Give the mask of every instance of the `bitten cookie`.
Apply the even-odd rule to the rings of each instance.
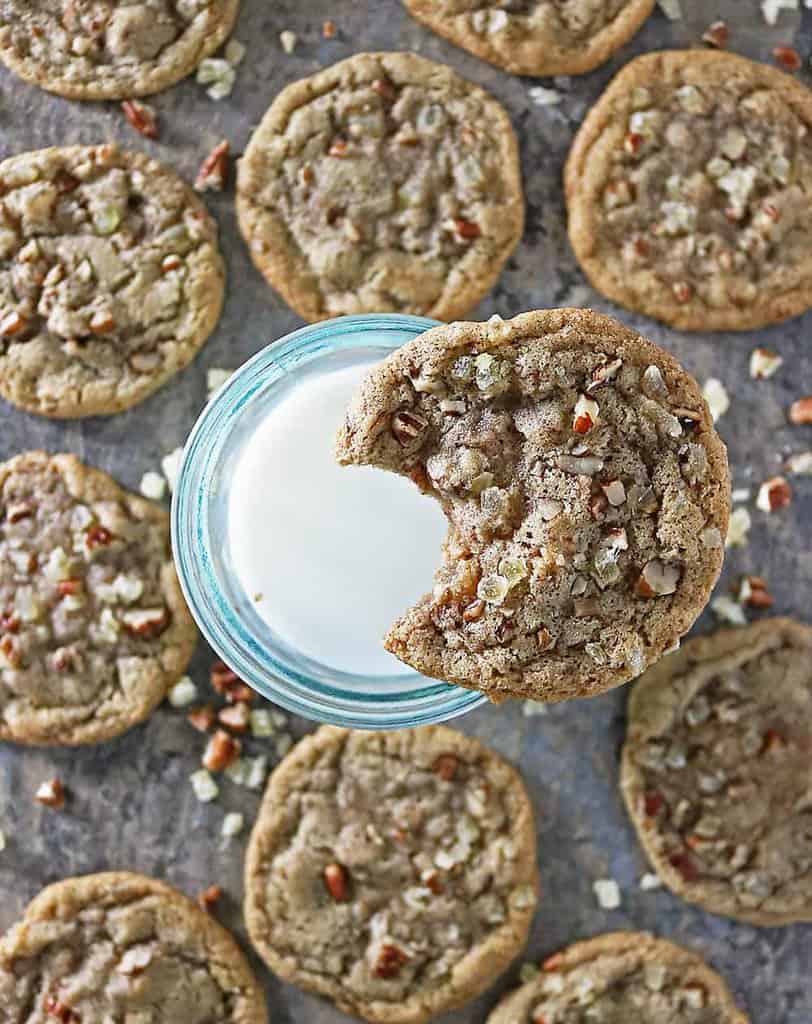
[[[517,144],[508,116],[496,99],[443,66],[408,53],[359,54],[282,90],[255,131],[238,168],[237,203],[240,227],[257,268],[298,314],[311,321],[344,314],[393,311],[450,319],[465,314],[493,285],[523,230],[523,200]]]
[[[694,639],[645,674],[632,690],[621,777],[622,793],[644,849],[662,880],[681,897],[709,911],[767,926],[812,919],[812,628],[786,619],[767,619],[743,628]]]
[[[442,726],[393,732],[356,732],[324,726],[300,742],[272,774],[250,842],[245,868],[245,914],[252,942],[265,961],[283,979],[332,999],[341,1010],[381,1024],[416,1024],[467,1002],[487,988],[523,948],[537,899],[536,847],[532,810],[521,779],[510,766],[481,743]]]
[[[812,132],[812,93],[792,77],[773,68],[724,52],[690,50],[650,54],[632,61],[620,72],[586,118],[575,139],[565,170],[570,238],[577,257],[594,287],[613,301],[687,331],[753,329],[800,314],[812,304]]]
[[[639,932],[616,932],[574,944],[549,958],[538,975],[502,1000],[489,1017],[487,1024],[591,1024],[604,1021],[634,1024],[749,1024],[748,1019],[736,1006],[724,981],[695,954],[670,942]]]
[[[636,33],[653,9],[654,0],[534,0],[520,4],[477,0],[403,0],[408,11],[434,31],[485,60],[516,74],[536,76],[571,75],[588,72],[606,61]]]
[[[496,316],[486,323],[460,323],[434,328],[399,349],[370,373],[350,406],[338,440],[337,457],[342,464],[369,464],[408,476],[441,503],[451,527],[433,591],[395,623],[385,639],[386,648],[420,672],[487,693],[493,700],[515,695],[545,701],[592,695],[635,677],[677,642],[703,608],[721,568],[729,508],[727,458],[696,383],[669,354],[614,320],[586,309],[527,312],[507,322]]]
[[[198,637],[183,600],[171,558],[168,515],[158,506],[121,489],[107,474],[85,466],[75,456],[28,452],[0,465],[0,739],[36,744],[71,745],[100,742],[119,734],[147,717],[186,668]]]
[[[160,1024],[268,1024],[264,995],[235,941],[227,931],[183,895],[163,883],[136,874],[112,872],[67,879],[47,887],[29,905],[22,919],[0,941],[0,1020],[15,1021],[61,1021],[67,1024],[100,1024],[114,1021]]]
[[[239,7],[239,0],[134,0],[0,0],[0,59],[20,77],[54,93],[78,100],[122,99],[154,93],[182,79],[223,43],[232,29]]]
[[[224,269],[217,245],[216,225],[190,187],[153,159],[106,145],[47,149],[15,156],[0,163],[0,394],[30,412],[53,417],[78,417],[114,413],[141,402],[192,359],[217,324],[224,295]]]

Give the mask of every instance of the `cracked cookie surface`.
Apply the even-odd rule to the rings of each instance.
[[[349,408],[338,439],[337,458],[343,464],[369,464],[407,476],[440,501],[451,526],[434,589],[392,626],[384,646],[419,672],[487,693],[493,699],[517,695],[546,701],[592,695],[637,676],[687,631],[705,604],[720,571],[729,509],[729,486],[726,455],[695,381],[663,350],[612,319],[591,311],[564,309],[523,314],[510,321],[453,324],[432,329],[396,351],[367,377]]]
[[[788,74],[729,53],[691,51],[648,54],[628,64],[605,91],[580,128],[566,165],[565,180],[571,242],[578,259],[595,288],[612,300],[684,330],[747,330],[798,315],[812,304],[812,207],[807,199],[812,185],[812,93]]]
[[[750,626],[692,640],[647,673],[631,691],[628,733],[623,755],[621,783],[626,804],[646,852],[663,881],[681,897],[717,913],[768,926],[812,919],[812,628],[786,619],[766,619]]]
[[[523,947],[537,900],[536,848],[532,809],[520,778],[510,766],[481,743],[442,726],[392,732],[356,732],[324,726],[300,742],[272,774],[251,839],[246,862],[246,919],[253,944],[275,973],[286,980],[331,998],[342,1010],[382,1024],[415,1024],[472,1000],[502,972]]]
[[[637,1024],[748,1024],[748,1018],[737,1008],[725,983],[700,957],[686,949],[646,933],[618,932],[607,934],[575,944],[548,958],[537,976],[506,997],[489,1016],[487,1024],[611,1024],[633,1021]]]
[[[654,0],[507,0],[403,0],[408,11],[434,31],[485,60],[516,74],[536,76],[568,75],[585,73],[605,62],[635,34],[654,8]]]
[[[517,142],[507,114],[497,101],[444,66],[407,53],[359,54],[281,91],[250,141],[238,168],[237,203],[240,227],[258,269],[300,316],[312,321],[338,315],[371,312],[401,312],[447,319],[463,315],[491,288],[523,232],[523,200]]]
[[[168,514],[157,505],[123,490],[107,474],[85,466],[75,456],[28,452],[0,465],[0,738],[33,744],[72,745],[105,741],[146,718],[187,667],[197,639],[197,631],[183,601],[170,551]]]
[[[27,908],[22,919],[0,939],[0,1018],[20,1024],[49,1024],[55,1020],[70,1024],[106,1024],[115,1020],[136,1024],[212,1024],[268,1024],[264,996],[236,942],[227,931],[183,895],[159,881],[124,872],[99,874],[62,880],[43,890]]]
[[[225,41],[235,21],[240,0],[16,0],[0,0],[0,59],[20,77],[54,93],[78,100],[124,99],[155,93],[182,79]]]
[[[217,245],[216,225],[190,187],[157,162],[142,155],[108,146],[45,149],[13,157],[0,163],[0,394],[30,412],[56,417],[78,417],[114,413],[142,401],[190,361],[213,330],[219,316],[224,294],[224,269]]]

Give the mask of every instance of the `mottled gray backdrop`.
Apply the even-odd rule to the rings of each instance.
[[[244,0],[235,35],[248,48],[231,97],[215,104],[192,79],[151,100],[161,115],[161,140],[152,144],[133,133],[115,104],[82,104],[54,98],[0,71],[0,156],[54,144],[110,140],[151,152],[190,179],[213,144],[227,137],[238,154],[277,90],[289,82],[362,49],[409,49],[450,64],[497,95],[508,108],[521,139],[528,212],[526,235],[494,293],[475,311],[482,317],[562,304],[592,305],[618,314],[586,286],[567,245],[560,179],[566,151],[578,122],[614,72],[633,55],[656,48],[695,43],[708,23],[723,14],[732,26],[730,48],[766,60],[777,43],[794,43],[806,57],[810,49],[812,13],[782,12],[776,28],[765,26],[755,0],[683,0],[687,18],[672,24],[659,12],[610,64],[582,79],[558,80],[560,106],[535,107],[528,91],[535,82],[508,75],[460,51],[411,20],[396,0]],[[545,893],[526,956],[539,959],[566,943],[612,928],[647,928],[696,948],[726,975],[755,1024],[812,1024],[812,925],[763,930],[731,923],[683,904],[667,891],[643,892],[637,883],[646,866],[618,797],[617,768],[626,694],[622,690],[597,699],[555,706],[546,716],[526,718],[519,704],[478,710],[460,725],[494,745],[524,772],[537,810],[539,858]],[[42,885],[68,875],[118,867],[159,875],[190,894],[217,881],[227,894],[219,916],[245,940],[239,913],[244,836],[223,849],[218,832],[225,809],[254,813],[258,797],[225,782],[219,804],[198,805],[186,780],[198,763],[202,741],[177,712],[162,708],[148,723],[115,742],[82,751],[40,751],[0,746],[0,826],[8,840],[0,859],[0,929],[10,924]],[[266,343],[301,324],[253,270],[235,227],[231,189],[209,202],[219,222],[231,284],[221,325],[194,364],[139,408],[114,417],[59,425],[0,406],[0,458],[30,447],[72,451],[136,489],[142,474],[184,439],[205,399],[207,367],[234,367]],[[700,379],[721,377],[733,403],[718,425],[730,449],[735,486],[748,487],[776,473],[787,453],[812,447],[812,428],[789,428],[784,411],[793,398],[812,392],[811,314],[755,335],[684,336],[622,311],[619,316],[669,349]],[[754,510],[750,545],[730,553],[722,588],[741,573],[762,574],[777,596],[777,611],[810,617],[812,593],[812,477],[797,481],[795,503],[772,518]],[[276,1024],[336,1024],[345,1019],[325,1004],[275,980],[253,960],[266,984]],[[65,812],[49,811],[32,802],[37,783],[57,773],[73,794]],[[756,343],[777,349],[786,360],[775,378],[753,383],[746,366]],[[516,976],[518,965],[502,983],[446,1022],[478,1024]],[[612,913],[597,908],[591,884],[598,877],[615,877],[622,887],[622,907]],[[294,55],[284,54],[277,36],[286,28],[299,35]],[[203,685],[211,655],[201,647],[193,673]],[[323,41],[320,27],[326,18],[337,23],[338,37]],[[712,628],[707,614],[697,628]],[[297,720],[296,734],[310,727]]]

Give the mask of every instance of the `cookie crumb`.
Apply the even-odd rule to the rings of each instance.
[[[206,382],[208,398],[211,399],[230,378],[234,372],[233,370],[215,367],[207,370]]]
[[[721,381],[716,378],[710,378],[705,382],[702,392],[703,397],[707,403],[714,423],[723,415],[727,412],[730,406],[730,400],[727,391]]]
[[[748,510],[743,507],[737,507],[732,512],[730,517],[725,547],[729,548],[738,546],[743,547],[747,545],[748,541],[748,534],[752,524],[752,519]]]
[[[644,873],[641,877],[639,883],[640,890],[649,891],[656,890],[662,888],[663,884],[659,876],[653,873]]]
[[[171,706],[175,708],[183,708],[189,706],[196,700],[198,693],[197,686],[189,676],[185,675],[179,679],[169,691],[168,696],[168,700]]]
[[[728,595],[722,594],[711,601],[710,606],[712,612],[716,617],[722,621],[732,625],[741,626],[747,625],[748,621],[741,605]]]
[[[244,826],[244,815],[236,812],[232,812],[225,815],[221,829],[221,833],[224,838],[233,838],[240,834]]]
[[[219,787],[208,771],[204,769],[200,769],[189,776],[196,797],[200,802],[207,803],[216,799],[219,794]]]
[[[140,493],[145,497],[151,500],[158,501],[164,497],[166,490],[166,481],[160,474],[154,471],[147,471],[142,477],[139,486]]]
[[[163,457],[161,461],[161,468],[167,482],[170,491],[174,491],[179,474],[183,456],[183,447],[178,447]]]
[[[298,39],[296,33],[290,30],[283,30],[279,36],[280,43],[284,52],[289,55],[292,54],[296,46]]]
[[[783,358],[775,352],[769,349],[763,348],[755,348],[751,353],[749,365],[750,376],[754,379],[766,379],[772,376],[779,368],[783,362]]]
[[[593,890],[597,901],[600,907],[605,910],[613,910],[619,908],[621,904],[621,897],[619,885],[614,879],[599,879],[593,882]]]
[[[35,800],[41,804],[53,809],[60,809],[64,807],[66,796],[64,785],[58,778],[55,777],[42,783],[35,792]]]

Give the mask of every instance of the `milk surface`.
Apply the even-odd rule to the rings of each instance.
[[[364,676],[404,674],[412,671],[383,649],[381,639],[394,620],[431,587],[448,526],[438,504],[406,479],[369,467],[338,467],[333,458],[334,441],[349,400],[376,359],[310,374],[291,387],[268,411],[241,448],[231,479],[228,501],[228,538],[230,562],[245,593],[277,636],[303,654],[333,669]]]

